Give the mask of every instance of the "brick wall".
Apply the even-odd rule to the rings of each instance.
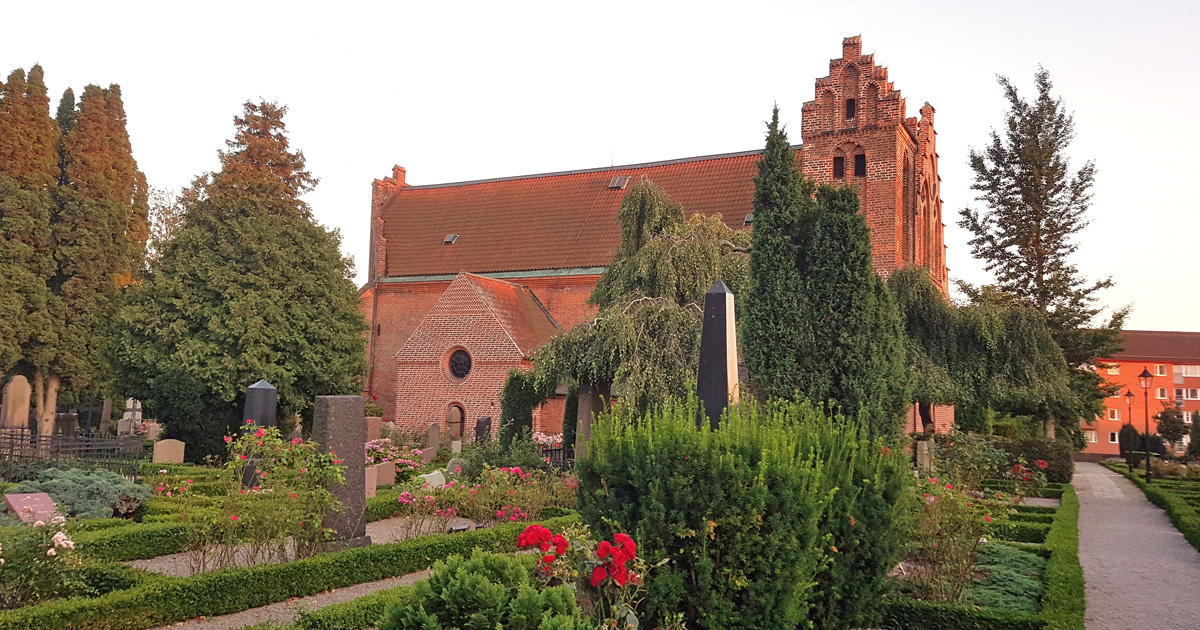
[[[360,307],[370,326],[371,343],[366,347],[371,368],[367,384],[367,393],[376,396],[384,409],[384,417],[392,419],[395,415],[394,393],[396,389],[396,354],[449,285],[449,281],[434,282],[396,283],[380,283],[364,292],[360,299]]]

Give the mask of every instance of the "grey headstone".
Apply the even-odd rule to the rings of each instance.
[[[582,383],[578,390],[578,396],[576,440],[574,452],[577,459],[584,459],[587,455],[587,445],[591,435],[591,429],[594,416],[603,410],[603,399],[599,391],[593,386]]]
[[[440,444],[440,427],[437,423],[432,423],[427,427],[425,444],[422,450],[422,457],[423,463],[427,464],[433,462],[437,455],[437,451]]]
[[[703,406],[702,416],[706,416],[710,427],[715,430],[719,427],[720,417],[729,404],[737,404],[739,400],[734,296],[723,281],[718,280],[706,293],[704,311],[697,386],[698,397]],[[697,417],[697,423],[702,422],[702,417]]]
[[[99,433],[102,435],[108,435],[112,428],[112,403],[111,399],[104,398],[99,427]]]
[[[31,523],[38,521],[47,522],[56,515],[57,506],[47,493],[31,493],[27,494],[3,494],[5,504],[9,512],[24,522]]]
[[[179,440],[171,439],[165,439],[154,443],[152,463],[184,463],[185,443]]]
[[[475,442],[484,442],[491,439],[492,418],[489,416],[478,418],[475,428]]]
[[[143,424],[144,425],[146,432],[145,438],[151,440],[156,440],[161,433],[162,429],[160,424],[156,421],[150,421]]]
[[[365,418],[366,426],[366,440],[369,441],[377,440],[381,438],[382,417],[371,416]]]
[[[128,436],[133,434],[134,425],[133,420],[124,417],[118,421],[118,436]]]
[[[932,440],[921,440],[916,443],[917,470],[923,474],[933,470],[933,444]]]
[[[450,450],[452,454],[457,454],[461,453],[462,449],[462,440],[452,440],[450,446]]]
[[[3,388],[2,398],[0,398],[0,428],[17,428],[26,429],[29,425],[30,395],[31,395],[30,386],[25,376],[17,375],[10,380]]]
[[[360,396],[317,396],[313,421],[313,439],[327,450],[337,454],[345,468],[345,484],[330,489],[335,499],[341,503],[344,509],[343,513],[331,516],[324,526],[336,531],[336,538],[343,539],[337,546],[358,546],[371,543],[366,534],[363,512],[365,506],[366,472],[364,447],[365,441],[364,399]]]
[[[243,421],[252,419],[258,426],[272,427],[276,425],[277,389],[265,380],[260,380],[247,388],[244,408]]]
[[[453,479],[458,479],[464,476],[469,470],[469,463],[466,459],[456,457],[449,460],[446,467],[446,475]]]

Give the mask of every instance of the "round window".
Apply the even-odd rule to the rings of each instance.
[[[460,349],[453,352],[449,360],[449,370],[452,376],[459,379],[466,378],[470,372],[472,364],[472,360],[470,355],[466,350]]]

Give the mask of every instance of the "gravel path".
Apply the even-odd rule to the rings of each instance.
[[[183,630],[232,630],[255,624],[268,623],[281,625],[293,623],[298,617],[297,610],[302,609],[315,610],[330,605],[350,601],[377,591],[394,587],[410,585],[428,576],[429,571],[425,570],[403,576],[336,589],[308,597],[300,598],[251,609],[237,613],[204,619],[196,619],[152,629],[153,630],[164,630],[168,628],[179,628]]]
[[[1171,524],[1164,512],[1147,501],[1141,490],[1125,478],[1094,463],[1078,462],[1075,466],[1074,483],[1080,503],[1080,559],[1084,572],[1087,602],[1085,622],[1087,630],[1193,630],[1200,625],[1200,599],[1195,598],[1195,588],[1200,582],[1200,555]]]

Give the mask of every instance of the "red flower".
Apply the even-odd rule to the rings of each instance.
[[[628,575],[627,571],[623,565],[619,565],[613,573],[613,578],[620,586],[624,587],[626,584],[628,579]]]
[[[601,541],[597,547],[596,553],[598,558],[602,560],[608,558],[613,548],[613,546],[607,541]]]
[[[598,587],[601,582],[609,575],[603,566],[598,566],[594,568],[591,580],[591,584],[593,588]]]
[[[556,559],[555,555],[549,554],[543,555],[542,562],[546,565],[551,565]]]
[[[551,541],[555,546],[555,554],[561,555],[565,552],[569,545],[565,538],[560,535],[555,535]]]
[[[1049,464],[1044,460],[1040,459],[1036,459],[1035,463],[1038,467],[1039,468],[1044,469],[1048,468]]]

